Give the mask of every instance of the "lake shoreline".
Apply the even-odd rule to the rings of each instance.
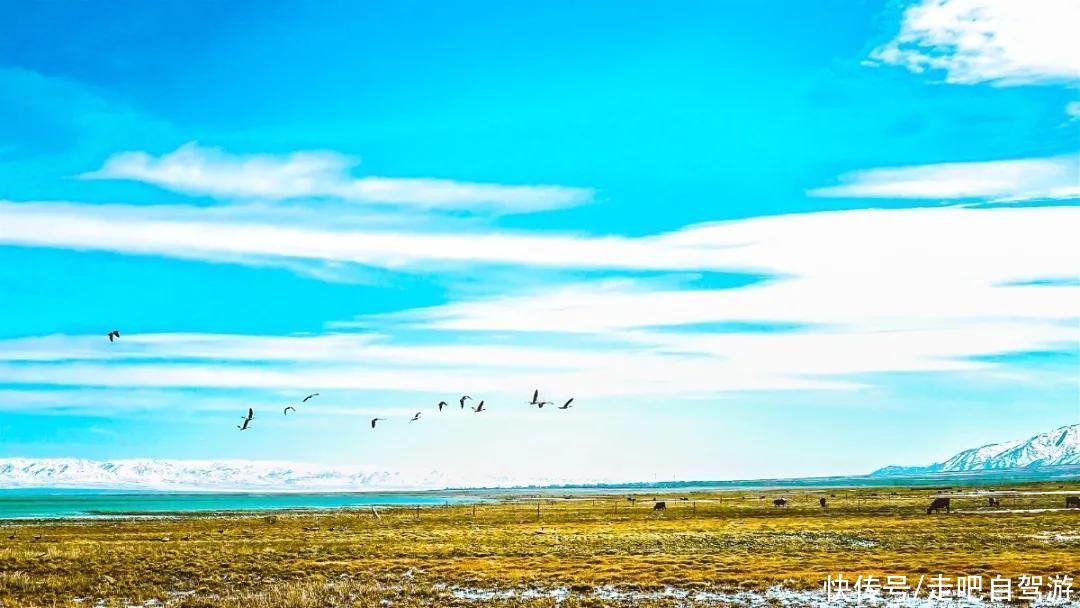
[[[944,474],[892,477],[869,476],[712,482],[657,482],[646,484],[496,488],[461,488],[437,490],[374,490],[362,491],[170,490],[50,488],[0,488],[0,521],[99,520],[231,516],[296,513],[328,513],[375,508],[429,508],[463,504],[547,500],[585,500],[614,495],[635,495],[646,499],[652,495],[678,493],[689,495],[712,493],[722,496],[743,492],[809,492],[818,491],[851,492],[862,490],[930,491],[948,492],[954,489],[967,489],[970,495],[984,496],[991,492],[1008,494],[1011,486],[1033,483],[1016,477],[1021,474],[1033,475],[1043,483],[1063,483],[1080,478],[1080,467],[1053,467],[1048,469],[1013,471],[989,471],[962,475]]]

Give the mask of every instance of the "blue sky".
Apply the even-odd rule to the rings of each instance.
[[[1079,16],[1066,3],[944,0],[929,2],[718,2],[656,3],[240,3],[178,2],[23,6],[0,27],[0,456],[244,458],[438,468],[535,478],[731,478],[865,472],[889,463],[920,464],[973,445],[1025,436],[1077,421],[1080,411],[1080,254],[1075,243],[1080,187],[1080,71],[1067,26]],[[436,413],[433,404],[465,392],[487,399],[490,413]],[[562,413],[526,405],[534,387],[578,406]],[[280,409],[314,390],[322,395],[286,421]],[[234,424],[250,404],[260,413],[251,432],[237,433]],[[375,414],[393,418],[375,433],[366,424]],[[114,327],[124,335],[115,345],[103,338]]]

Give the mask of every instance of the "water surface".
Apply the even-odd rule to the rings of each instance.
[[[97,491],[91,490],[46,490],[0,489],[0,519],[29,518],[112,517],[130,515],[159,515],[216,512],[294,509],[332,509],[381,505],[390,506],[429,506],[483,500],[479,496],[462,493],[438,493],[424,492],[402,493],[250,493]]]

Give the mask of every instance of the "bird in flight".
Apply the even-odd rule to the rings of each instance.
[[[463,409],[464,409],[466,400],[470,400],[472,399],[469,395],[464,395],[460,398],[459,402],[462,410]]]
[[[247,430],[250,422],[254,418],[253,408],[249,408],[248,412],[246,417],[242,417],[243,421],[242,425],[238,425],[239,430]]]
[[[551,404],[551,402],[545,401],[539,401],[539,393],[538,389],[534,390],[534,394],[529,404],[536,405],[541,409],[544,405]]]
[[[375,428],[378,421],[383,421],[387,419],[381,418],[373,418],[371,421],[371,428],[373,429]]]
[[[448,403],[444,401],[440,401],[438,404],[438,409],[441,413],[444,407],[447,407]]]
[[[120,332],[117,330],[111,330],[107,335],[108,338],[110,342],[111,343],[120,338]]]
[[[314,394],[307,395],[302,401],[302,403],[306,403],[306,402],[314,397],[319,396],[319,393],[312,393]]]
[[[283,411],[285,416],[287,416],[289,411],[291,410],[295,413],[295,407],[291,406],[286,406]]]
[[[410,422],[414,422],[419,420],[421,416],[421,412],[416,412],[416,413],[410,421]]]
[[[571,408],[571,404],[574,400],[574,398],[570,398],[566,403],[561,406],[560,406],[556,409],[565,410]]]
[[[473,413],[478,413],[482,411],[484,411],[484,402],[483,399],[476,407],[472,408]]]

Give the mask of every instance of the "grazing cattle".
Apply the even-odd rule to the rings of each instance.
[[[1080,508],[1080,497],[1074,496],[1068,496],[1065,500],[1065,504],[1066,508]]]
[[[783,498],[778,498],[773,501],[774,507],[785,507],[787,503],[787,500]]]
[[[663,501],[659,501],[654,504],[653,510],[656,511],[662,510],[666,510],[666,503]]]
[[[1000,506],[1000,501],[998,498],[992,497],[988,497],[988,502],[990,507],[996,507]]]
[[[827,502],[826,498],[822,497],[820,498],[819,499],[819,503],[821,508],[826,508],[827,504]]]
[[[950,498],[935,498],[927,509],[927,514],[931,514],[942,509],[945,509],[947,513],[950,513]]]

